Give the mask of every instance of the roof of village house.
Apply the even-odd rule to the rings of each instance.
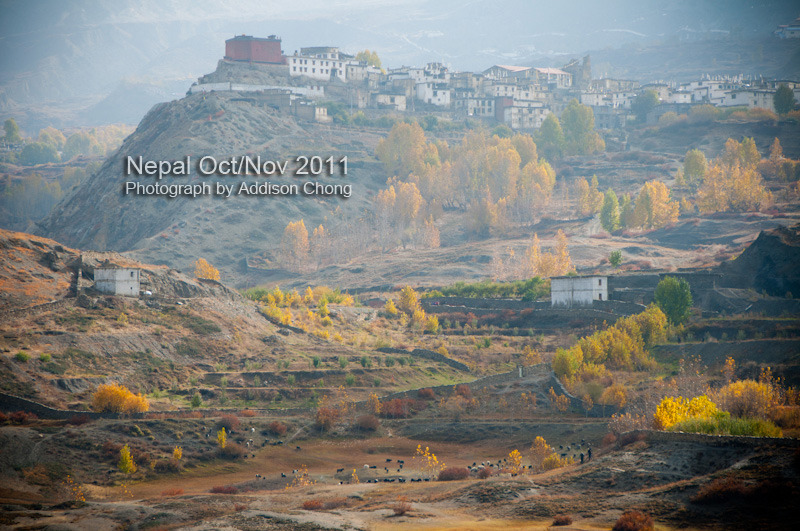
[[[102,263],[95,267],[95,269],[140,269],[137,267],[123,266],[106,259]]]
[[[531,67],[518,66],[508,65],[495,65],[491,68],[500,68],[513,72],[520,72],[525,71],[530,69]]]
[[[547,74],[568,75],[568,73],[562,70],[557,68],[543,67],[538,67],[534,69],[540,73]]]

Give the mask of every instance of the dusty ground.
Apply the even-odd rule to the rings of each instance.
[[[124,528],[201,529],[405,529],[548,529],[555,514],[571,514],[574,524],[566,529],[608,529],[624,510],[638,509],[653,515],[660,529],[786,529],[792,515],[790,507],[799,482],[793,441],[772,446],[751,442],[732,444],[685,442],[656,442],[634,437],[625,446],[597,447],[593,461],[541,474],[513,476],[506,472],[486,480],[472,479],[450,482],[365,483],[373,478],[422,477],[411,457],[419,441],[393,436],[356,441],[304,440],[300,452],[291,447],[270,447],[257,451],[255,458],[236,463],[217,462],[154,480],[118,482],[103,488],[84,483],[87,503],[70,502],[70,493],[62,490],[59,496],[34,502],[21,491],[5,488],[0,494],[4,503],[1,523],[11,529],[23,529],[32,524],[39,526],[64,525],[71,529]],[[438,456],[450,465],[469,465],[473,459],[500,459],[506,454],[494,440],[469,444],[431,443]],[[720,477],[731,477],[753,485],[772,485],[742,496],[731,492],[726,499],[709,503],[692,502],[700,486]],[[294,467],[307,466],[314,485],[285,488]],[[217,485],[232,485],[240,491],[235,494],[209,494],[210,488]],[[401,457],[406,463],[401,473],[383,471],[387,458],[394,464]],[[402,496],[411,504],[411,510],[401,517],[393,514]],[[304,510],[302,504],[315,499],[323,504],[322,510]],[[361,483],[348,485],[354,467]],[[278,479],[280,470],[286,470],[288,478]],[[364,465],[376,464],[378,469],[363,469]]]

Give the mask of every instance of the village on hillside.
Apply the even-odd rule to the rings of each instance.
[[[323,101],[337,101],[372,118],[391,113],[422,113],[452,120],[477,119],[492,124],[504,124],[514,130],[529,131],[539,129],[549,114],[559,115],[573,98],[593,110],[596,130],[622,130],[637,116],[648,124],[656,124],[664,114],[686,115],[698,104],[718,107],[761,108],[774,112],[774,95],[781,85],[787,86],[800,100],[800,81],[737,76],[706,76],[689,82],[657,81],[643,84],[635,80],[592,78],[591,56],[573,60],[561,68],[495,65],[479,73],[454,71],[438,61],[419,66],[382,69],[376,53],[367,51],[352,56],[333,46],[304,47],[288,56],[281,48],[281,39],[274,35],[264,38],[240,35],[226,41],[225,55],[215,73],[204,76],[191,86],[189,93],[220,91],[259,92],[277,109],[288,111],[301,119],[323,122],[333,121]],[[775,32],[780,38],[794,38],[789,25]]]

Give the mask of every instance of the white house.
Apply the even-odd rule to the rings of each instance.
[[[603,301],[608,300],[607,276],[562,276],[551,278],[551,306],[556,307],[591,306],[595,301]]]
[[[138,297],[140,289],[140,270],[136,268],[126,268],[117,266],[108,262],[105,262],[94,269],[95,288],[101,292],[116,295],[131,296]]]

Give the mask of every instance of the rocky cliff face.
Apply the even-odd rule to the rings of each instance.
[[[800,294],[800,271],[798,267],[800,260],[800,224],[790,228],[784,227],[769,231],[762,231],[756,240],[734,260],[720,264],[718,270],[722,275],[722,287],[741,288],[752,288],[760,292],[764,291],[769,295],[782,297],[789,293],[796,297]]]

